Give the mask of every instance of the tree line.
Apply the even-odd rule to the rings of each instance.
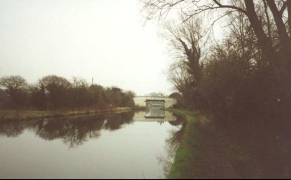
[[[66,78],[54,75],[49,75],[42,78],[33,84],[29,84],[23,77],[10,75],[12,76],[4,76],[0,78],[0,109],[26,109],[49,110],[70,110],[95,109],[100,109],[113,108],[118,106],[121,107],[134,107],[134,103],[133,98],[136,94],[131,91],[124,91],[117,87],[103,87],[97,84],[93,84],[89,85],[85,80],[81,78],[73,77],[72,81],[67,80]]]
[[[224,124],[233,124],[242,119],[245,121],[254,119],[256,117],[276,118],[278,123],[283,117],[290,115],[291,103],[291,1],[287,0],[276,1],[272,0],[262,0],[258,1],[246,0],[235,1],[231,0],[191,1],[175,0],[171,1],[165,0],[140,0],[143,4],[142,11],[148,20],[158,19],[163,26],[161,36],[168,42],[170,55],[175,61],[170,65],[168,77],[178,91],[170,96],[177,98],[180,107],[191,109],[198,109],[212,115],[218,121]],[[218,23],[223,23],[223,32],[221,40],[214,39],[213,26]],[[179,11],[179,18],[172,20],[165,20],[167,15],[175,11]]]

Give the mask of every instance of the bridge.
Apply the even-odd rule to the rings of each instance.
[[[173,107],[171,106],[173,105],[177,102],[176,101],[174,98],[164,97],[160,97],[144,96],[135,96],[133,99],[136,105],[143,107],[146,107],[146,100],[165,100],[165,108]]]
[[[134,114],[133,120],[135,121],[150,122],[154,121],[155,122],[163,122],[172,121],[176,121],[177,118],[174,116],[173,115],[173,114],[167,111],[165,111],[165,117],[161,118],[146,118],[145,116],[145,112],[141,111],[142,112],[138,112]]]

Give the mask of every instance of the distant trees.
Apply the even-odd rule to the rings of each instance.
[[[50,76],[46,76],[39,80],[39,84],[41,85],[42,84],[47,92],[48,102],[48,107],[50,108],[54,108],[58,109],[60,108],[64,108],[68,105],[69,99],[69,93],[67,93],[70,87],[71,87],[71,83],[66,79],[65,78],[54,75],[48,75]]]
[[[0,95],[0,108],[10,108],[14,109],[17,108],[26,109],[30,108],[42,110],[50,109],[51,110],[61,110],[66,109],[70,110],[77,109],[89,109],[93,108],[100,109],[108,108],[110,104],[114,106],[121,106],[134,107],[134,100],[133,102],[134,93],[130,91],[123,92],[123,90],[117,87],[105,88],[96,84],[89,85],[85,80],[81,78],[73,77],[71,82],[65,78],[54,75],[49,75],[40,79],[37,83],[29,85],[24,78],[17,76],[5,76],[0,78]]]
[[[26,105],[27,101],[27,89],[28,85],[25,79],[19,76],[5,76],[0,78],[0,86],[3,87],[9,98],[10,103],[6,105],[9,107],[16,108],[24,107]],[[6,96],[2,96],[3,99]]]
[[[158,97],[164,97],[165,95],[163,93],[159,92],[152,92],[149,94],[145,96]]]
[[[103,107],[105,102],[110,101],[106,99],[106,93],[105,89],[101,86],[96,84],[92,84],[89,88],[88,90],[89,96],[90,97],[92,97],[89,100],[89,105],[92,106],[96,106],[96,108],[98,108]]]
[[[121,106],[128,107],[134,107],[135,105],[133,98],[135,97],[135,93],[131,91],[127,91],[123,93],[121,99]]]
[[[47,97],[45,88],[46,87],[42,84],[38,85],[31,85],[30,90],[31,95],[30,100],[31,106],[37,109],[41,110],[45,110],[47,107]]]
[[[4,90],[0,89],[0,108],[7,108],[7,105],[10,104],[9,101],[9,96],[8,95]]]
[[[73,77],[73,81],[71,84],[70,92],[68,96],[70,104],[75,106],[73,107],[76,108],[89,107],[90,105],[89,98],[90,100],[89,91],[89,86],[87,82],[83,79],[81,78]]]

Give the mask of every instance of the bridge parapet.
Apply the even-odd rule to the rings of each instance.
[[[168,108],[173,106],[176,102],[177,101],[173,98],[165,97],[159,97],[143,96],[137,96],[133,98],[136,105],[138,105],[144,107],[146,106],[146,100],[165,100],[165,108]]]

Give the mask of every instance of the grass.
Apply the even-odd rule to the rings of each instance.
[[[220,178],[258,178],[261,176],[259,166],[251,157],[249,153],[243,148],[225,136],[222,130],[215,127],[213,123],[204,116],[198,112],[192,112],[184,110],[168,109],[171,111],[182,116],[188,121],[182,141],[177,151],[171,168],[167,178],[172,179]]]
[[[180,146],[177,150],[173,165],[172,165],[168,178],[173,179],[189,178],[193,178],[198,177],[199,172],[199,168],[201,168],[206,165],[205,164],[205,158],[203,157],[203,153],[201,153],[202,140],[201,135],[198,128],[198,122],[199,124],[198,118],[195,118],[195,114],[184,110],[171,110],[171,111],[184,116],[187,121],[187,124],[186,131],[183,138],[182,142]]]
[[[63,111],[48,111],[28,110],[0,110],[0,120],[25,120],[43,118],[57,117],[68,116],[80,115],[89,114],[100,113],[105,112],[109,112],[113,111],[117,113],[123,112],[131,110],[131,108],[127,107],[118,107],[113,109],[97,110],[83,110],[67,111],[61,110]]]

